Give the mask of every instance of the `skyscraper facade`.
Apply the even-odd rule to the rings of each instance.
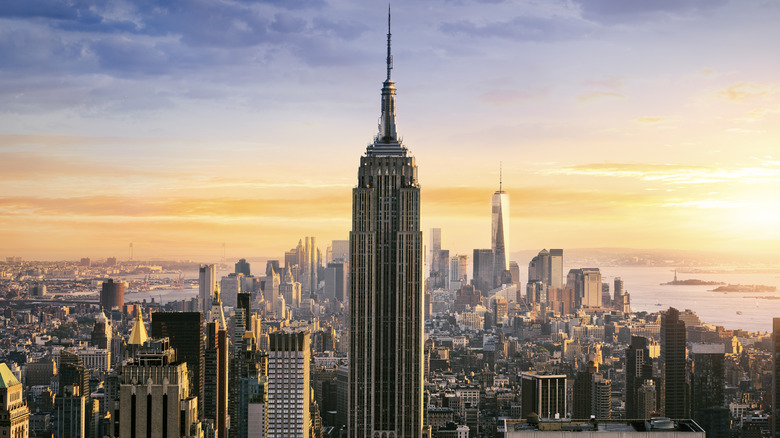
[[[397,135],[395,118],[396,90],[391,78],[392,60],[390,48],[390,33],[388,28],[387,76],[382,89],[382,111],[378,133],[360,161],[357,186],[353,190],[353,217],[350,238],[350,296],[349,437],[393,436],[398,437],[421,437],[423,426],[423,239],[420,227],[420,190],[415,159],[403,145]]]
[[[199,310],[205,314],[211,309],[211,302],[213,294],[216,288],[216,266],[212,264],[213,265],[201,265],[199,269]]]
[[[176,360],[186,362],[188,367],[189,387],[193,396],[198,396],[199,405],[199,413],[203,412],[202,404],[203,398],[203,358],[204,340],[202,335],[203,331],[203,320],[201,312],[154,312],[151,319],[151,337],[156,338],[168,338],[170,346],[176,351]]]
[[[773,371],[772,394],[772,431],[774,438],[780,438],[780,318],[773,318]]]
[[[23,395],[23,386],[14,375],[5,363],[0,363],[0,419],[0,429],[3,437],[16,438],[28,438],[29,434],[29,422],[30,412]]]
[[[491,247],[494,257],[494,285],[500,284],[504,271],[508,270],[509,264],[509,248],[508,244],[510,240],[509,203],[509,197],[507,193],[502,190],[501,184],[499,190],[494,193],[492,197],[491,232]]]
[[[311,350],[311,338],[308,331],[299,332],[275,332],[269,334],[268,373],[268,438],[285,438],[290,437],[309,438],[311,429],[310,405],[311,399],[310,374]]]
[[[652,362],[649,351],[647,338],[638,336],[632,336],[630,345],[626,350],[626,377],[625,396],[626,418],[631,419],[637,419],[644,418],[642,411],[639,407],[641,396],[639,390],[644,385],[647,380],[652,379]]]
[[[662,373],[662,382],[661,407],[665,416],[674,419],[688,418],[686,382],[686,333],[685,324],[680,318],[680,312],[671,306],[662,316],[661,325],[661,352],[660,356]]]

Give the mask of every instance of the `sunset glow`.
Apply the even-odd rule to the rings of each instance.
[[[217,260],[224,242],[229,257],[278,256],[308,234],[322,242],[347,238],[358,157],[375,133],[384,63],[384,9],[371,3],[306,0],[291,2],[206,2],[185,10],[154,11],[127,1],[91,7],[92,21],[68,3],[52,9],[27,7],[23,0],[0,5],[0,255],[36,259],[125,257],[132,241],[136,256]],[[393,42],[399,132],[417,159],[422,189],[422,229],[442,227],[444,244],[455,254],[490,246],[490,196],[498,187],[499,163],[503,163],[503,188],[511,198],[511,250],[613,247],[763,253],[780,263],[780,65],[774,44],[780,37],[780,6],[762,1],[629,2],[633,5],[615,9],[616,0],[441,2],[393,1]]]

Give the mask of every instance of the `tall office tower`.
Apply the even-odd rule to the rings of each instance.
[[[147,340],[138,352],[133,362],[122,366],[120,380],[119,438],[157,438],[174,437],[202,438],[203,434],[198,416],[197,398],[190,393],[187,363],[176,361],[175,352],[168,344],[167,338],[157,340]]]
[[[121,309],[124,303],[125,283],[121,282],[116,282],[112,279],[109,279],[102,284],[100,296],[100,306],[104,309],[109,312],[114,308],[119,308]]]
[[[112,337],[112,329],[110,321],[106,317],[102,310],[95,316],[95,322],[91,336],[90,345],[104,350],[108,350],[110,346]]]
[[[269,334],[268,371],[269,404],[268,427],[268,438],[292,437],[308,438],[311,426],[310,409],[311,394],[310,379],[311,341],[309,331],[301,332],[275,332]]]
[[[316,237],[310,237],[311,245],[311,250],[309,254],[310,257],[309,262],[310,281],[310,285],[309,289],[310,293],[315,293],[318,287],[318,283],[319,251],[316,244]]]
[[[553,288],[562,289],[563,287],[563,249],[549,249],[549,255],[550,259],[549,266],[549,286]]]
[[[632,336],[630,344],[625,353],[626,357],[626,378],[625,395],[626,419],[641,419],[646,418],[641,416],[641,411],[638,407],[640,395],[638,392],[641,386],[648,380],[652,379],[652,361],[648,347],[648,338],[637,336]],[[652,409],[655,410],[655,404]]]
[[[481,291],[482,296],[487,296],[489,291],[493,289],[493,270],[494,256],[492,250],[488,249],[473,249],[473,266],[472,273],[474,286]]]
[[[509,269],[513,284],[514,284],[518,286],[520,285],[520,278],[519,273],[520,271],[518,263],[514,261],[510,261],[509,268]]]
[[[773,333],[772,337],[773,353],[773,376],[771,400],[772,405],[771,409],[772,427],[773,438],[780,438],[780,318],[773,318]]]
[[[242,286],[244,275],[240,274],[232,273],[227,276],[223,276],[220,281],[221,299],[223,306],[236,307],[237,303],[237,295],[242,292]]]
[[[442,289],[449,290],[449,250],[440,250],[431,254],[434,260],[433,266],[432,266],[429,278],[429,289]]]
[[[345,298],[345,282],[346,278],[345,273],[345,262],[333,262],[328,264],[325,270],[325,284],[324,297],[337,300],[339,302],[343,302]]]
[[[430,240],[428,249],[427,260],[427,264],[426,268],[429,275],[433,272],[438,270],[438,263],[439,261],[437,256],[441,248],[442,241],[441,234],[441,228],[430,228]]]
[[[238,306],[230,320],[229,342],[228,352],[230,360],[228,362],[228,405],[227,414],[230,419],[230,423],[231,435],[235,435],[238,428],[238,424],[240,413],[240,395],[242,371],[246,365],[242,356],[244,348],[244,336],[246,333],[246,321],[250,315],[246,314],[246,309]]]
[[[66,350],[61,350],[59,354],[58,379],[60,394],[66,387],[79,386],[79,393],[87,396],[89,393],[89,374],[84,366],[82,359],[76,353]]]
[[[23,386],[14,375],[5,363],[0,363],[0,429],[3,437],[14,438],[28,438],[29,434],[29,419],[30,413],[23,395]]]
[[[87,403],[87,396],[80,393],[80,389],[78,385],[74,385],[60,388],[60,393],[55,397],[54,414],[52,420],[54,427],[54,436],[58,438],[86,438],[88,430],[86,427],[85,418]]]
[[[532,412],[536,413],[540,418],[555,418],[556,413],[562,418],[566,416],[567,411],[566,394],[566,375],[544,374],[532,372],[522,372],[520,376],[521,378],[521,387],[522,403],[521,401],[522,418],[526,418]]]
[[[207,324],[206,342],[204,354],[204,412],[203,417],[210,421],[215,433],[216,438],[226,438],[227,434],[228,370],[228,342],[226,329],[217,318]]]
[[[456,255],[450,258],[450,270],[449,268],[451,282],[460,282],[460,285],[466,284],[468,276],[467,270],[468,266],[468,259],[467,255]]]
[[[236,263],[235,264],[235,273],[238,274],[240,273],[247,277],[251,275],[250,264],[245,260],[247,259],[241,259]]]
[[[275,312],[275,307],[279,296],[281,280],[280,275],[274,271],[271,271],[266,277],[263,287],[263,296],[266,303],[266,310],[269,312]]]
[[[660,332],[661,342],[661,350],[660,355],[662,379],[661,402],[661,410],[665,416],[674,419],[688,418],[686,372],[686,333],[685,324],[680,318],[678,309],[671,307],[662,315]]]
[[[690,351],[691,387],[691,416],[705,431],[708,438],[728,438],[730,426],[730,412],[725,406],[724,389],[726,384],[725,375],[725,344],[709,344],[693,343]]]
[[[634,418],[641,419],[649,419],[657,415],[657,398],[658,400],[657,389],[654,380],[646,380],[639,388],[637,392],[635,408],[636,410],[636,414]]]
[[[251,317],[252,313],[251,308],[251,293],[239,293],[237,299],[237,309],[244,309],[245,321],[245,331],[252,331],[251,321],[252,321]]]
[[[492,195],[491,248],[494,255],[494,286],[500,285],[505,271],[507,271],[509,266],[510,219],[509,196],[502,189],[502,180],[500,177],[500,183],[499,190]]]
[[[583,268],[579,269],[571,269],[568,274],[566,287],[574,289],[575,299],[575,308],[588,307],[601,307],[602,301],[602,284],[600,272],[598,268]]]
[[[208,312],[211,307],[212,297],[217,286],[216,271],[216,265],[212,264],[213,265],[201,265],[199,269],[199,310],[205,314]]]
[[[331,244],[331,254],[332,254],[330,262],[340,262],[347,263],[349,260],[349,240],[333,240]]]
[[[543,248],[531,261],[528,268],[528,281],[538,281],[547,286],[550,282],[550,252]]]
[[[625,286],[624,282],[619,276],[614,279],[613,301],[617,303],[621,300],[618,298],[625,294]]]
[[[286,304],[293,308],[297,308],[300,307],[301,301],[301,284],[297,282],[288,281],[278,285],[278,294],[284,298]],[[326,292],[325,296],[328,297],[328,275],[329,271],[326,270]]]
[[[268,432],[268,404],[267,355],[255,349],[253,338],[245,339],[244,347],[239,357],[239,361],[242,365],[239,370],[240,376],[240,384],[237,416],[231,418],[231,435],[235,438],[266,437]],[[234,435],[233,429],[237,431],[237,435]]]
[[[590,362],[585,371],[578,372],[575,381],[573,414],[572,418],[577,419],[588,419],[592,416],[598,419],[611,419],[611,381],[598,372],[597,366]]]
[[[202,336],[203,330],[203,320],[201,312],[156,312],[152,314],[151,327],[151,337],[156,338],[168,338],[170,346],[176,351],[176,360],[186,362],[189,371],[188,376],[190,380],[189,385],[192,395],[198,397],[199,405],[199,412],[203,412],[203,358],[204,341]]]
[[[357,187],[353,189],[353,216],[350,240],[350,357],[349,437],[379,436],[420,437],[423,429],[423,243],[420,228],[420,190],[415,159],[402,144],[396,133],[396,89],[391,79],[392,59],[390,49],[390,34],[388,30],[387,76],[382,89],[382,112],[378,133],[360,161]]]

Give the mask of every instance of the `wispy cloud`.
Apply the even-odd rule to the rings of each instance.
[[[604,99],[613,99],[615,98],[620,99],[624,99],[627,97],[623,94],[618,92],[600,91],[592,91],[594,92],[583,93],[576,97],[577,101],[582,102],[587,102]]]
[[[635,120],[639,123],[646,124],[655,124],[667,121],[670,119],[663,117],[642,117]]]
[[[655,181],[668,183],[701,184],[735,181],[752,183],[763,182],[780,181],[780,166],[773,165],[769,162],[763,162],[761,167],[746,167],[736,168],[666,164],[616,163],[596,163],[579,165],[543,171],[547,174],[582,175],[606,177],[633,178],[648,181]]]
[[[718,97],[734,102],[742,102],[749,100],[768,97],[777,93],[780,89],[780,85],[776,84],[760,84],[743,82],[741,83],[734,84],[716,93]]]

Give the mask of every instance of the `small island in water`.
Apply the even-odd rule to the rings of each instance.
[[[774,286],[760,285],[752,285],[732,284],[727,285],[718,287],[710,291],[717,292],[774,292],[778,289]]]
[[[666,283],[661,283],[661,285],[678,285],[695,286],[704,285],[711,286],[726,285],[726,283],[724,282],[710,281],[706,281],[697,279],[693,279],[679,280],[677,276],[677,271],[675,271],[674,280]]]

